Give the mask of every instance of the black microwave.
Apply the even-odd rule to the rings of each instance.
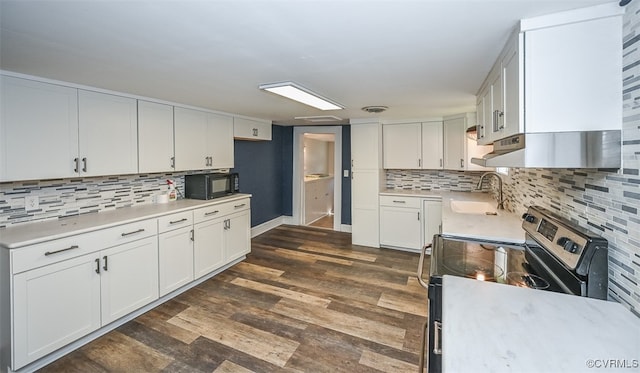
[[[185,198],[207,200],[233,194],[239,192],[239,177],[238,173],[211,173],[207,174],[185,175]]]

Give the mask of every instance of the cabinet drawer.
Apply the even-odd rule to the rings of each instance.
[[[386,196],[382,195],[384,196],[380,196],[380,205],[385,206],[405,207],[412,208],[421,208],[421,199],[417,197],[392,196]]]
[[[158,218],[158,227],[159,233],[165,232],[191,225],[193,224],[193,211],[185,211],[187,212],[182,212],[168,215]]]
[[[194,210],[194,222],[197,223],[215,218],[233,213],[250,209],[250,199],[248,198],[239,200],[233,201],[217,204],[201,208]]]
[[[55,263],[82,255],[98,251],[106,248],[152,236],[157,234],[157,227],[155,219],[150,219],[86,233],[37,244],[11,251],[12,261],[12,273],[16,274],[27,270]]]

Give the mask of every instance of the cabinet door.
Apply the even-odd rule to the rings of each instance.
[[[422,151],[422,169],[442,169],[443,165],[443,123],[438,121],[439,122],[428,122],[422,123],[422,145],[421,143]]]
[[[442,201],[434,201],[424,200],[423,203],[423,245],[431,243],[434,235],[441,233],[442,215]]]
[[[401,208],[382,206],[380,209],[380,244],[414,250],[419,250],[422,246],[421,232],[422,228],[422,219],[420,209],[406,208]]]
[[[383,169],[418,169],[422,167],[421,152],[421,123],[409,123],[407,124],[395,124],[383,126]]]
[[[503,94],[502,73],[497,73],[491,85],[492,101],[492,108],[493,112],[491,114],[491,131],[490,140],[493,141],[503,138],[502,134],[504,126],[504,107]]]
[[[208,125],[206,112],[183,108],[175,107],[174,111],[175,115],[175,171],[199,170],[210,168],[208,160],[209,154],[207,154],[207,131]]]
[[[506,137],[521,132],[521,128],[520,106],[521,101],[520,96],[520,86],[519,61],[517,45],[514,45],[514,48],[508,53],[503,61],[502,70],[503,79],[504,113],[501,124],[502,130],[502,137]],[[522,125],[522,132],[524,128]]]
[[[159,286],[160,296],[163,296],[180,287],[194,280],[193,253],[192,227],[185,227],[172,231],[163,233],[159,235],[158,249],[159,253]]]
[[[174,170],[174,131],[173,106],[138,100],[138,153],[139,165],[138,169],[140,173],[165,172],[170,172]]]
[[[378,149],[379,149],[379,144],[380,130],[378,124],[355,124],[350,126],[351,132],[351,152],[352,160],[351,169],[380,169]]]
[[[121,245],[100,252],[101,264],[102,324],[105,325],[158,299],[158,240],[156,236]]]
[[[272,140],[272,127],[271,123],[266,123],[244,118],[234,118],[234,138],[238,139],[253,140]]]
[[[234,142],[233,138],[234,130],[232,117],[215,114],[208,114],[207,141],[208,150],[207,154],[212,158],[210,161],[210,168],[216,169],[225,168],[234,168]]]
[[[493,140],[492,134],[493,130],[493,121],[494,117],[493,106],[493,86],[489,85],[484,93],[482,97],[483,110],[483,120],[482,137],[479,136],[478,143],[483,145],[492,144]]]
[[[464,118],[446,119],[443,126],[444,130],[444,169],[455,170],[465,170],[465,156],[466,122]]]
[[[14,304],[12,313],[14,318],[13,333],[14,357],[12,369],[16,370],[35,360],[88,334],[101,326],[100,311],[100,276],[96,272],[98,255],[89,254],[18,274],[13,277],[14,285]]]
[[[200,223],[194,225],[194,277],[197,279],[207,274],[224,265],[224,255],[223,251],[224,243],[224,236],[225,218],[220,218],[207,221]]]
[[[0,181],[60,178],[77,176],[74,159],[78,156],[78,124],[77,89],[5,76],[0,76]]]
[[[248,211],[237,213],[227,217],[227,226],[225,230],[225,244],[224,248],[225,254],[225,262],[228,263],[241,257],[250,252],[250,242],[251,238],[250,229],[250,216]]]
[[[137,132],[137,105],[135,99],[89,91],[79,90],[79,152],[81,160],[81,176],[90,176],[128,174],[137,173],[138,167]]]

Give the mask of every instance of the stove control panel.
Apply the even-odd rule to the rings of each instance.
[[[571,269],[575,269],[589,241],[589,237],[583,234],[579,229],[548,211],[538,207],[530,207],[528,211],[523,216],[523,229],[541,245],[554,255],[558,259]]]

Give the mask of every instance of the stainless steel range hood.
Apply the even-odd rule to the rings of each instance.
[[[621,130],[616,130],[602,131],[535,133],[520,134],[505,138],[494,142],[494,151],[485,155],[481,158],[472,158],[471,163],[487,167],[555,168],[604,168],[617,169],[621,167]]]

